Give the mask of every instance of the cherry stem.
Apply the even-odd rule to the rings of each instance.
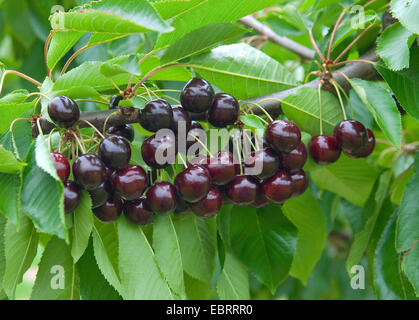
[[[310,76],[313,75],[317,75],[317,71],[313,71],[309,73],[308,73],[305,78],[304,83],[307,83],[309,79]]]
[[[49,152],[52,152],[52,144],[51,139],[52,135],[54,132],[55,130],[56,132],[57,128],[55,128],[49,133],[48,142]]]
[[[312,31],[313,30],[309,29],[309,33],[310,39],[315,50],[322,61],[323,63],[325,60],[325,59],[323,55],[319,49],[315,41],[313,36]]]
[[[319,122],[320,135],[324,134],[323,133],[322,114],[322,110],[321,93],[322,81],[319,81],[318,90],[319,109],[319,116],[320,124]]]
[[[71,130],[71,133],[74,137],[77,143],[78,147],[80,147],[80,148],[82,151],[84,155],[86,152],[86,151],[83,145],[79,139],[77,135],[77,133],[75,133],[75,132]]]
[[[103,128],[103,135],[100,136],[104,139],[105,138],[104,136],[106,131],[106,127],[108,122],[111,117],[117,114],[118,113],[114,112],[110,114],[105,120]]]
[[[73,101],[78,102],[89,102],[98,104],[109,105],[109,102],[102,101],[98,100],[84,99],[76,99]]]
[[[347,9],[345,8],[340,15],[334,27],[329,43],[327,58],[327,60],[330,60],[331,58],[331,53],[334,39],[339,26],[344,16],[347,11]]]
[[[32,119],[30,118],[17,118],[13,120],[9,128],[9,131],[12,132],[13,130],[13,128],[16,122],[21,121],[32,121]]]
[[[34,96],[38,96],[43,97],[50,101],[51,99],[50,97],[42,93],[38,92],[34,92],[30,94],[26,96],[27,97],[23,100],[26,101],[29,97]]]
[[[86,120],[83,119],[79,120],[84,122],[94,129],[95,132],[98,133],[99,136],[103,139],[105,139],[105,137],[93,124]]]
[[[48,48],[53,35],[56,31],[57,30],[51,30],[46,40],[44,47],[44,54],[45,66],[49,77],[53,82],[52,71],[48,65],[48,59],[47,61],[48,55]]]
[[[240,149],[238,141],[240,140],[240,138],[235,136],[234,139],[236,143],[235,142],[238,157],[239,159],[238,158],[240,165],[240,174],[243,175],[242,156],[241,158],[241,149]]]
[[[354,60],[348,60],[344,61],[334,64],[334,67],[338,67],[342,65],[344,65],[350,63],[367,63],[372,65],[375,66],[375,63],[371,61],[362,59],[356,59]]]
[[[352,104],[347,94],[340,84],[336,81],[333,81],[345,97],[347,101],[351,111],[352,117],[353,118],[355,118]]]
[[[165,46],[151,51],[146,54],[139,60],[138,65],[141,65],[142,63],[143,62],[150,56],[168,47],[168,45]]]
[[[40,82],[20,72],[13,70],[6,70],[3,74],[0,81],[0,94],[1,94],[4,83],[5,77],[9,74],[13,74],[18,76],[34,84],[38,87],[40,87],[43,85]]]
[[[251,145],[255,150],[255,151],[259,150],[252,141],[250,136],[246,133],[246,135],[243,131],[243,133],[246,137]],[[255,143],[257,144],[256,140],[258,139],[255,139]]]
[[[259,108],[260,108],[270,121],[271,122],[273,122],[274,121],[267,111],[261,106],[259,104],[252,102],[244,102],[244,105],[252,104],[250,105],[257,106]]]
[[[329,82],[331,82],[331,83],[334,87],[338,96],[339,101],[342,111],[344,119],[345,120],[347,120],[347,118],[343,102],[342,97],[341,97],[339,88],[337,87],[335,81],[333,80]]]
[[[60,71],[60,76],[62,76],[67,70],[71,62],[82,52],[95,45],[96,44],[91,44],[93,45],[87,45],[83,47],[78,50],[68,59],[63,68],[61,72]]]
[[[178,156],[181,161],[183,164],[186,169],[188,167],[183,157],[179,152],[178,155]]]
[[[199,138],[194,135],[189,133],[188,135],[192,136],[204,149],[210,156],[211,157],[213,157],[213,155],[207,147]]]

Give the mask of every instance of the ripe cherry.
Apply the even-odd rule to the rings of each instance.
[[[195,203],[190,204],[192,211],[198,216],[202,218],[210,218],[217,214],[220,210],[222,205],[222,197],[220,191],[215,187],[211,187],[209,191],[205,197],[199,201]]]
[[[97,188],[104,180],[106,173],[105,166],[102,161],[99,157],[93,154],[85,154],[80,156],[74,161],[73,166],[73,174],[77,182],[81,185],[87,190],[92,190]]]
[[[265,207],[265,206],[269,205],[270,202],[269,201],[262,192],[258,192],[258,194],[255,200],[251,205],[252,207],[259,208]]]
[[[112,189],[109,182],[107,181],[103,181],[97,188],[93,190],[89,191],[92,201],[92,208],[96,208],[105,204],[109,197],[112,191]]]
[[[147,192],[146,196],[149,207],[154,213],[161,215],[168,215],[175,210],[176,206],[176,190],[174,186],[170,183],[166,181],[162,181],[156,183],[151,186]]]
[[[182,125],[185,127],[185,131],[186,133],[190,130],[191,126],[191,120],[188,113],[180,106],[174,106],[176,107],[172,107],[173,117],[172,125],[171,126],[172,130],[176,133],[178,133],[179,126]]]
[[[180,192],[177,192],[176,199],[176,205],[175,214],[185,214],[191,211],[189,204],[183,199],[179,193]]]
[[[130,142],[131,142],[135,139],[134,138],[135,135],[133,126],[129,124],[125,124],[117,126],[112,126],[107,129],[107,133],[110,135],[115,135],[123,137],[129,141]]]
[[[332,163],[338,160],[339,156],[340,156],[341,150],[340,146],[334,136],[324,135],[313,136],[308,145],[309,152],[314,161],[320,165],[324,165]]]
[[[254,152],[253,152],[245,159],[245,163],[246,167],[255,171],[260,173],[251,174],[260,179],[266,179],[274,175],[277,171],[279,167],[279,159],[276,153],[270,148],[267,148]]]
[[[163,169],[169,165],[168,161],[164,161],[165,159],[158,157],[156,155],[158,148],[161,148],[162,154],[165,157],[169,155],[172,151],[176,154],[176,142],[174,138],[170,135],[161,137],[162,138],[157,138],[155,134],[144,141],[141,148],[142,157],[146,164],[152,168],[157,169]],[[170,153],[168,152],[170,148]]]
[[[180,96],[180,100],[182,107],[186,110],[190,112],[200,113],[204,112],[209,109],[213,102],[214,98],[214,91],[212,87],[206,80],[198,78],[190,79],[183,89]]]
[[[263,182],[262,187],[262,191],[265,197],[272,202],[281,204],[285,202],[291,195],[293,190],[291,177],[289,175],[285,170],[279,170],[274,176]]]
[[[55,168],[60,179],[63,181],[67,180],[70,174],[70,165],[68,160],[63,154],[55,152],[52,152],[51,155],[53,162]]]
[[[240,108],[238,101],[232,96],[228,94],[224,93],[219,93],[215,95],[213,103],[208,112],[208,120],[214,127],[223,128],[228,125],[232,125],[238,120]]]
[[[93,212],[97,218],[101,221],[105,223],[110,223],[115,221],[118,219],[122,212],[122,202],[120,198],[116,196],[115,196],[108,199],[105,204],[101,206],[94,209],[93,208]]]
[[[80,115],[80,111],[78,106],[76,102],[69,98],[65,96],[59,96],[54,98],[49,102],[48,107],[48,113],[52,121],[60,127],[65,128],[69,128],[73,126],[79,119]]]
[[[197,142],[196,138],[200,139],[203,128],[201,124],[200,123],[196,121],[192,121],[191,124],[190,130],[188,132],[186,139],[186,149],[188,153],[189,148],[196,143],[200,144]]]
[[[148,183],[148,178],[146,173],[142,167],[135,165],[128,165],[127,167],[119,171],[115,172],[112,176],[112,184],[116,193],[123,198],[127,200],[132,200],[140,197],[143,193]]]
[[[337,142],[345,153],[352,153],[356,151],[365,145],[368,139],[367,129],[359,121],[353,120],[342,120],[334,129],[334,135],[336,138]]]
[[[156,99],[147,102],[141,112],[140,119],[140,123],[143,128],[147,130],[152,132],[156,132],[161,129],[166,128],[171,128],[172,123],[173,119],[173,113],[171,105],[166,101],[162,99]]]
[[[307,159],[307,151],[306,147],[302,141],[298,146],[298,147],[288,153],[281,153],[280,158],[280,164],[282,168],[287,170],[290,172],[296,172],[303,168],[304,165]]]
[[[349,157],[358,158],[362,157],[366,157],[370,155],[373,151],[375,146],[375,137],[373,133],[370,129],[367,129],[368,136],[368,140],[366,144],[364,146],[352,153],[346,153]]]
[[[145,196],[141,196],[140,198],[130,201],[126,201],[123,206],[123,210],[124,214],[128,221],[136,225],[147,225],[152,223],[154,219],[154,214],[149,207],[147,203],[147,200]]]
[[[210,158],[206,166],[210,174],[213,184],[218,185],[224,185],[232,181],[237,174],[239,170],[239,165],[234,163],[233,155],[230,152],[222,150]]]
[[[100,143],[99,148],[99,155],[101,159],[107,167],[118,170],[125,168],[128,164],[130,160],[131,156],[131,148],[129,142],[124,138],[120,136],[114,135],[106,138]]]
[[[257,180],[251,176],[238,175],[234,178],[227,188],[227,196],[231,199],[234,204],[241,205],[249,205],[253,203],[256,199],[257,195],[259,191],[259,185]]]
[[[209,161],[209,157],[207,155],[203,154],[196,156],[188,161],[187,165],[190,166],[195,164],[198,165],[202,165],[206,166],[206,163],[207,165]]]
[[[207,169],[200,165],[193,165],[188,167],[178,174],[175,179],[175,185],[181,196],[184,200],[191,203],[196,202],[202,199],[208,192],[210,188],[211,184],[211,179]]]
[[[65,180],[67,181],[64,181],[64,205],[65,213],[69,213],[75,210],[79,204],[81,196],[80,190],[75,182],[69,180]]]
[[[307,189],[308,185],[308,179],[304,171],[300,170],[290,175],[292,182],[293,191],[292,192],[291,197],[296,197],[302,194]]]
[[[277,120],[270,123],[267,128],[265,133],[265,137],[268,142],[272,147],[278,151],[285,152],[289,152],[296,148],[300,144],[301,140],[301,133],[297,125],[290,121],[282,120]]]

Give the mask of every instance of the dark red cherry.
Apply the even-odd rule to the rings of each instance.
[[[104,180],[106,173],[106,169],[104,164],[101,159],[97,156],[93,154],[85,154],[80,156],[74,161],[73,166],[73,174],[77,182],[87,190],[92,190],[97,188]]]
[[[256,199],[259,191],[259,185],[257,180],[251,176],[238,175],[234,178],[227,188],[227,196],[231,199],[234,204],[241,205],[249,205],[253,203]]]
[[[186,133],[190,130],[191,126],[191,120],[188,113],[180,106],[174,106],[176,107],[172,107],[173,116],[172,127],[171,125],[172,130],[177,134],[180,127],[182,125],[185,129],[184,133]]]
[[[293,189],[291,177],[289,175],[285,170],[279,170],[274,176],[263,182],[262,187],[262,192],[266,198],[272,202],[281,204],[285,202],[291,196]]]
[[[181,197],[186,201],[190,203],[196,202],[202,199],[208,192],[210,188],[211,184],[211,179],[207,169],[200,165],[193,165],[188,167],[178,174],[175,179],[175,185]]]
[[[232,96],[228,94],[224,93],[219,93],[215,95],[213,103],[208,112],[208,120],[214,127],[223,128],[229,125],[233,125],[237,121],[239,116],[240,108],[238,101]]]
[[[141,148],[142,157],[146,164],[150,167],[156,169],[161,169],[166,167],[170,164],[165,158],[172,154],[173,151],[176,156],[176,142],[174,138],[170,136],[162,136],[161,138],[157,138],[155,134],[144,141]],[[161,150],[161,157],[157,157],[157,149]]]
[[[115,221],[118,219],[122,212],[122,202],[120,198],[116,196],[115,196],[108,199],[105,204],[101,206],[94,209],[93,208],[93,212],[97,218],[101,221],[105,223],[110,223]]]
[[[78,106],[76,102],[69,98],[65,96],[59,96],[54,98],[49,102],[48,107],[48,113],[52,121],[60,127],[65,128],[69,128],[73,126],[79,119],[80,115],[80,111]]]
[[[352,153],[344,153],[346,154],[350,157],[356,158],[365,157],[369,156],[373,151],[375,146],[375,137],[373,133],[370,129],[367,129],[368,136],[368,140],[364,147],[362,147],[354,152]]]
[[[177,192],[176,199],[176,205],[175,214],[185,214],[190,212],[191,210],[189,204],[183,199],[179,193],[180,192]]]
[[[309,152],[314,161],[320,165],[324,165],[332,163],[338,160],[339,156],[340,156],[341,150],[340,146],[334,136],[324,135],[313,136],[308,145]]]
[[[298,146],[298,147],[288,153],[281,153],[280,158],[280,164],[282,168],[287,170],[290,172],[294,172],[298,171],[303,168],[304,165],[307,159],[307,151],[306,147],[302,141]]]
[[[99,148],[99,155],[101,159],[107,167],[113,169],[120,170],[126,167],[130,161],[131,155],[131,148],[129,142],[124,138],[120,136],[114,135],[106,138],[100,143]]]
[[[264,195],[262,192],[258,192],[258,194],[255,200],[251,205],[253,207],[257,208],[261,208],[266,206],[269,205],[270,202],[269,201]]]
[[[354,120],[342,120],[334,129],[334,135],[336,138],[337,142],[345,153],[352,153],[356,151],[365,145],[368,139],[367,131],[363,124],[358,121]]]
[[[220,211],[222,203],[222,197],[220,191],[215,187],[211,187],[209,191],[205,197],[199,201],[195,203],[190,204],[192,211],[198,216],[202,218],[210,218],[217,214]]]
[[[124,199],[128,200],[132,200],[138,198],[142,195],[148,184],[148,178],[146,172],[140,166],[134,165],[128,165],[127,167],[119,171],[115,172],[112,176],[112,184],[116,193]]]
[[[146,196],[149,207],[154,213],[161,215],[168,215],[173,212],[176,208],[177,198],[176,192],[176,188],[170,183],[166,181],[162,181],[156,183],[151,186],[147,192]]]
[[[206,166],[210,174],[213,184],[218,185],[224,185],[232,181],[239,171],[239,165],[234,163],[233,155],[230,152],[222,150],[210,158]]]
[[[68,160],[63,154],[55,152],[52,152],[51,155],[53,162],[55,168],[60,179],[63,181],[67,180],[70,174],[70,165]]]
[[[304,171],[300,170],[290,175],[292,182],[293,191],[292,192],[291,197],[296,197],[302,194],[307,189],[308,185],[308,179]]]
[[[260,179],[266,179],[274,175],[277,171],[279,167],[279,159],[276,153],[270,148],[266,148],[252,153],[248,155],[248,156],[245,160],[245,166],[250,170],[255,172],[253,173],[246,172],[246,174],[250,174],[255,176]]]
[[[156,132],[161,129],[166,128],[171,128],[172,123],[173,119],[173,113],[171,105],[166,101],[162,99],[156,99],[147,102],[141,112],[140,119],[140,123],[143,128],[147,130],[152,132]]]
[[[186,110],[190,112],[200,113],[204,112],[210,108],[214,99],[214,91],[211,85],[205,80],[198,78],[190,79],[183,89],[180,96],[180,100],[182,107]]]
[[[110,135],[115,135],[123,137],[129,141],[132,142],[134,139],[135,134],[133,126],[129,124],[125,124],[117,126],[112,126],[107,129],[107,133]]]
[[[301,133],[299,129],[296,124],[290,121],[282,120],[276,120],[269,124],[267,128],[265,133],[265,137],[268,142],[272,147],[278,151],[285,152],[289,152],[296,148],[300,144],[301,140]]]
[[[112,192],[112,189],[109,182],[107,181],[103,181],[97,188],[93,190],[89,191],[92,201],[92,208],[96,208],[105,204],[109,197]]]
[[[149,207],[145,196],[141,196],[140,198],[130,201],[126,201],[123,206],[123,210],[124,214],[128,221],[136,225],[147,225],[152,223],[154,219],[154,214]]]
[[[65,213],[68,213],[72,212],[76,209],[79,204],[81,196],[80,190],[75,182],[69,180],[65,180],[67,181],[64,181],[64,205]]]
[[[207,163],[208,165],[209,159],[208,155],[202,154],[189,160],[187,164],[188,166],[197,165],[204,165],[204,167]]]

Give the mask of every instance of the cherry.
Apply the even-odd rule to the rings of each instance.
[[[176,176],[175,181],[175,185],[181,196],[184,200],[190,203],[196,202],[200,200],[205,197],[209,190],[211,185],[211,179],[207,169],[206,169],[200,165],[192,165],[185,169]]]
[[[192,120],[190,129],[186,138],[186,147],[187,151],[188,151],[190,147],[196,143],[198,143],[194,137],[200,138],[200,134],[201,130],[204,130],[202,126],[199,122],[195,121],[193,121]]]
[[[284,120],[277,120],[270,123],[267,128],[265,133],[265,137],[268,142],[272,147],[278,151],[289,152],[296,148],[300,144],[301,140],[301,133],[297,125],[292,122]]]
[[[180,192],[177,192],[176,199],[176,205],[175,214],[185,214],[191,211],[191,210],[188,203],[183,199],[179,193]]]
[[[231,199],[234,204],[241,205],[248,205],[254,202],[256,198],[259,191],[259,185],[257,180],[251,176],[238,175],[240,176],[236,176],[228,186],[227,191],[227,196]]]
[[[109,109],[117,109],[119,105],[119,102],[123,100],[123,97],[120,95],[113,95],[110,100],[109,105]]]
[[[144,225],[151,224],[154,219],[154,213],[150,209],[147,203],[147,200],[145,196],[139,197],[141,198],[130,201],[126,201],[123,206],[123,210],[124,214],[128,221],[134,224],[139,225]]]
[[[215,95],[213,103],[208,113],[208,121],[215,127],[223,128],[228,125],[232,125],[238,120],[240,108],[238,101],[232,96],[228,94],[224,93],[219,93]]]
[[[200,113],[204,112],[210,108],[213,102],[214,98],[214,91],[212,87],[206,80],[198,78],[191,78],[188,82],[183,89],[180,96],[180,100],[182,107],[186,110],[190,112]]]
[[[172,107],[173,117],[172,125],[171,126],[172,130],[176,133],[178,133],[179,124],[182,123],[182,125],[184,125],[186,132],[185,130],[186,133],[190,130],[191,126],[191,120],[188,113],[180,106],[174,106],[176,107]]]
[[[281,204],[285,202],[291,196],[293,189],[291,177],[289,175],[285,170],[279,170],[274,176],[263,182],[262,187],[262,192],[266,198],[272,202]]]
[[[342,120],[334,129],[334,135],[336,138],[337,142],[345,153],[352,153],[356,151],[365,145],[368,139],[367,129],[359,121],[353,120]]]
[[[259,192],[255,200],[251,205],[253,207],[258,208],[258,209],[266,206],[269,205],[270,202],[269,201],[262,192]]]
[[[344,153],[346,154],[350,157],[356,158],[365,157],[369,156],[373,151],[375,146],[375,137],[373,133],[370,129],[367,129],[368,139],[366,144],[362,147],[354,152],[350,153]]]
[[[51,155],[53,162],[55,168],[60,179],[63,181],[67,180],[70,174],[70,165],[68,160],[63,154],[55,152],[52,152]]]
[[[298,147],[288,153],[281,153],[280,157],[280,161],[281,167],[289,171],[290,172],[296,172],[303,168],[304,165],[307,159],[307,151],[306,147],[302,141],[298,146]]]
[[[65,180],[67,181],[64,181],[64,205],[65,213],[69,213],[75,210],[79,204],[81,196],[80,190],[75,182],[69,180]]]
[[[131,156],[131,148],[129,142],[124,138],[120,136],[114,135],[106,138],[100,143],[99,148],[99,155],[101,159],[105,164],[108,168],[119,170],[125,168],[128,164],[130,160]]]
[[[300,170],[290,175],[292,182],[293,191],[292,192],[291,197],[296,197],[303,193],[307,189],[308,185],[308,180],[306,175],[304,171]]]
[[[237,174],[239,170],[239,166],[234,163],[233,155],[230,152],[222,150],[210,158],[206,166],[210,174],[213,184],[218,185],[224,185],[232,181]]]
[[[127,167],[119,171],[115,172],[112,176],[112,184],[114,188],[116,193],[123,198],[127,200],[132,200],[140,197],[143,193],[148,184],[148,178],[146,172],[140,166],[132,165],[128,165]]]
[[[48,113],[52,121],[58,125],[59,127],[68,128],[72,127],[79,119],[80,115],[80,111],[78,106],[76,102],[69,98],[65,96],[59,96],[54,98],[49,102],[48,107]]]
[[[209,160],[208,156],[204,154],[202,154],[195,157],[193,158],[188,161],[188,166],[195,165],[202,165],[206,166],[207,163],[208,165]]]
[[[248,156],[245,160],[245,166],[249,168],[253,168],[256,172],[259,167],[261,170],[259,174],[255,174],[256,177],[263,180],[268,178],[274,175],[277,171],[279,167],[279,159],[277,155],[271,148],[267,148],[254,152],[248,155]]]
[[[308,148],[311,156],[315,162],[321,165],[324,165],[332,163],[338,160],[341,152],[341,149],[335,137],[327,135],[319,135],[312,137],[308,145]]]
[[[133,126],[129,124],[125,124],[117,126],[112,126],[107,129],[107,133],[111,135],[115,135],[123,137],[129,141],[130,142],[131,142],[135,139],[134,138],[135,135]]]
[[[103,181],[97,188],[93,190],[89,191],[92,201],[92,208],[96,208],[105,204],[109,197],[112,191],[112,189],[108,181]]]
[[[210,218],[217,214],[220,210],[222,205],[222,197],[220,191],[215,187],[211,187],[209,191],[205,197],[199,201],[195,203],[190,204],[192,211],[198,216],[202,218]]]
[[[105,204],[101,206],[94,209],[93,208],[93,212],[97,218],[101,221],[105,223],[110,223],[115,221],[118,219],[122,212],[122,202],[120,198],[116,196],[115,196],[108,199]]]
[[[73,166],[73,174],[77,182],[81,185],[87,190],[92,190],[97,188],[104,180],[106,173],[105,166],[102,161],[99,157],[93,154],[85,154],[80,156],[74,161]]]
[[[157,161],[156,154],[158,147],[163,148],[160,150],[175,148],[175,154],[176,152],[176,141],[170,135],[161,137],[162,138],[157,138],[155,134],[144,141],[141,148],[142,157],[146,164],[150,167],[156,169],[162,169],[168,166],[170,164],[166,162],[164,163],[160,163]],[[167,155],[167,150],[162,154]]]
[[[162,181],[156,183],[151,186],[147,192],[146,196],[149,207],[154,213],[161,215],[168,215],[175,210],[176,206],[176,200],[177,196],[175,187],[170,183],[166,181]]]
[[[156,100],[151,100],[146,103],[144,109],[142,109],[140,117],[140,123],[143,128],[147,130],[152,132],[156,132],[161,129],[166,128],[170,128],[173,120],[173,113],[171,105],[166,101],[162,99],[154,99]]]

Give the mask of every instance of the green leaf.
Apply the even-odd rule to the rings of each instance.
[[[93,217],[91,199],[87,191],[83,191],[80,202],[78,206],[74,212],[74,221],[72,231],[72,241],[71,254],[73,258],[75,263],[76,263],[83,254],[87,247],[92,230],[93,226]]]
[[[225,41],[233,39],[246,32],[247,30],[235,24],[227,23],[217,23],[215,24],[211,24],[195,30],[189,33],[169,46],[169,47],[161,58],[162,63],[167,63],[173,61],[177,61],[182,59],[205,51]]]
[[[23,103],[26,99],[29,93],[26,89],[17,89],[19,90],[15,90],[1,98],[0,99],[0,104],[10,104]],[[1,68],[0,70],[1,72]]]
[[[395,147],[400,148],[401,144],[401,117],[394,100],[387,90],[375,83],[359,79],[350,79],[350,82],[353,88],[362,101],[368,108],[372,114],[375,120],[385,135]]]
[[[189,300],[210,300],[215,299],[215,293],[211,285],[196,279],[190,276],[186,273],[184,275],[187,296]]]
[[[405,257],[403,262],[402,265],[402,269],[403,269],[414,288],[416,293],[416,296],[419,297],[419,270],[417,266],[418,266],[419,256],[419,245],[415,245]]]
[[[21,283],[23,275],[31,265],[32,262],[36,254],[38,242],[38,236],[32,222],[26,217],[23,214],[20,218],[20,224],[19,231],[16,230],[16,226],[9,220],[6,225],[4,237],[5,249],[5,258],[6,260],[4,277],[3,278],[3,289],[9,298],[13,300],[15,297],[16,286]]]
[[[157,261],[163,274],[171,289],[176,296],[181,299],[185,299],[186,297],[183,273],[183,268],[180,247],[178,236],[171,217],[169,216],[157,216],[153,226],[153,245]]]
[[[7,220],[4,217],[0,216],[0,297],[2,296],[3,292],[3,279],[5,271],[6,260],[5,255],[5,229]]]
[[[33,108],[34,104],[34,102],[27,102],[25,103],[21,103],[1,104],[0,107],[0,118],[2,119],[0,123],[0,134],[2,134],[8,130],[9,130],[11,124],[14,119],[21,117],[29,110]]]
[[[70,31],[56,31],[53,35],[48,49],[47,58],[47,63],[50,70],[53,70],[60,60],[77,42],[84,34],[84,32]]]
[[[151,80],[162,80],[183,81],[188,81],[192,76],[190,71],[184,67],[180,66],[175,66],[162,70],[156,73],[149,78]],[[142,62],[140,67],[142,72],[141,76],[144,76],[145,74],[158,67],[162,65],[159,58],[155,56],[151,56]]]
[[[186,273],[195,278],[208,284],[211,284],[213,274],[215,266],[215,246],[205,221],[197,217],[193,214],[186,214],[188,215],[176,216],[174,222],[179,240],[182,258],[183,266]]]
[[[411,168],[401,174],[393,183],[391,190],[391,202],[395,203],[395,204],[400,206],[401,201],[405,191],[406,187],[407,184],[414,174],[414,170]]]
[[[407,68],[409,67],[409,49],[410,43],[409,39],[414,40],[412,37],[411,39],[412,33],[407,30],[399,23],[395,23],[384,30],[378,40],[377,47],[377,53],[383,60],[390,69],[395,71]],[[394,50],[395,47],[398,50]]]
[[[3,15],[7,18],[8,24],[11,28],[14,36],[19,42],[26,50],[30,49],[33,44],[35,40],[35,35],[31,26],[29,16],[30,12],[26,0],[18,0],[14,1],[9,1],[5,2],[2,5],[4,11]]]
[[[188,65],[192,67],[203,77],[222,90],[233,95],[238,99],[243,99],[267,94],[292,88],[296,86],[296,81],[293,76],[284,66],[261,51],[243,43],[217,47],[210,52],[192,58]]]
[[[141,299],[145,300],[160,299],[166,300],[174,298],[172,293],[158,265],[156,257],[142,229],[138,226],[131,225],[123,216],[118,220],[119,242],[119,270],[121,279],[122,295],[124,299]]]
[[[80,300],[79,287],[79,278],[76,271],[76,267],[71,256],[70,247],[63,240],[53,237],[48,243],[42,256],[33,290],[32,292],[31,299],[36,300]]]
[[[378,170],[363,159],[356,159],[350,158],[342,154],[337,162],[326,166],[315,166],[311,172],[311,178],[319,187],[337,194],[341,196],[350,202],[362,207],[367,201],[375,181],[378,175]]]
[[[308,189],[305,193],[296,198],[290,199],[283,205],[283,211],[286,216],[298,229],[298,238],[296,254],[292,263],[290,274],[299,279],[305,284],[314,267],[320,258],[326,242],[327,233],[326,232],[326,218],[319,204],[310,191]]]
[[[288,276],[296,250],[297,244],[297,230],[294,226],[283,214],[280,205],[270,205],[261,209],[257,209],[249,207],[244,207],[234,206],[230,215],[230,244],[233,252],[240,261],[247,266],[250,271],[273,292],[282,281]]]
[[[240,120],[248,127],[258,129],[264,130],[265,129],[265,125],[263,121],[262,121],[260,117],[252,114],[247,114],[249,115],[244,115],[240,116]]]
[[[285,98],[282,102],[282,109],[284,113],[288,118],[293,120],[300,128],[300,129],[309,133],[314,136],[320,134],[320,108],[318,94],[318,90],[311,88],[303,87]],[[332,134],[335,125],[343,119],[342,112],[337,98],[331,93],[321,89],[322,117],[323,134]]]
[[[249,285],[248,272],[246,267],[231,253],[227,251],[223,268],[216,287],[218,296],[223,300],[250,300]]]
[[[163,19],[167,20],[180,14],[206,1],[207,0],[190,0],[186,1],[182,0],[154,0],[153,5],[159,13]]]
[[[7,150],[1,145],[0,146],[0,172],[5,173],[17,173],[21,171],[21,170],[26,164],[17,160],[12,152],[11,152]]]
[[[16,175],[0,173],[0,212],[3,214],[15,224],[18,225],[18,221],[20,206],[20,200],[22,183],[22,179],[21,175]]]
[[[401,23],[404,26],[410,31],[415,34],[419,34],[419,22],[417,18],[417,14],[419,11],[419,5],[418,1],[406,0],[391,0],[391,10],[393,17],[398,19]]]

